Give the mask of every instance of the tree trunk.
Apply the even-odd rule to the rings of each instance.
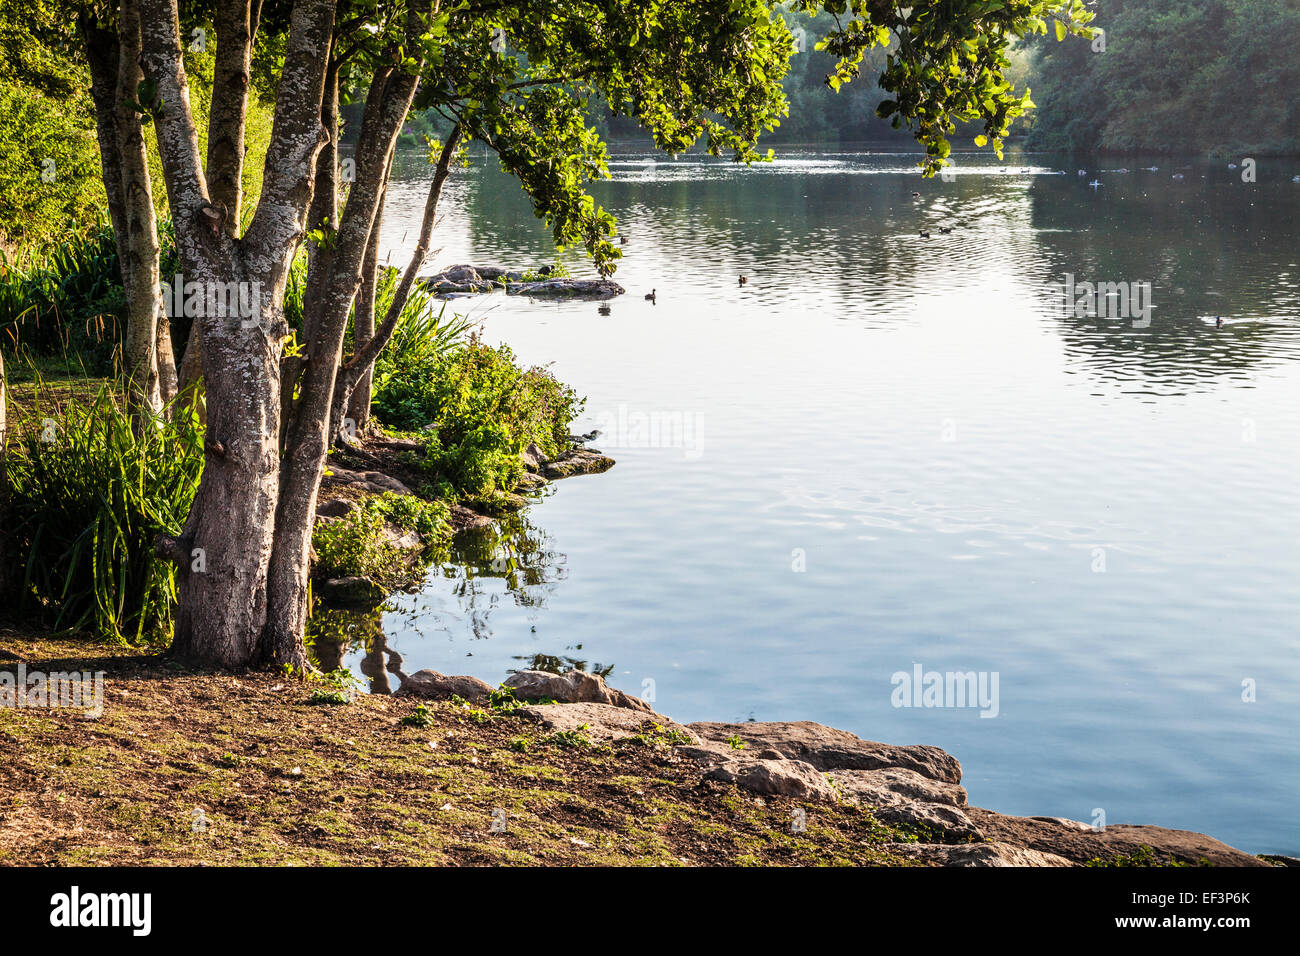
[[[205,307],[195,319],[200,330],[208,416],[204,472],[186,527],[177,539],[159,538],[158,551],[178,564],[179,602],[172,653],[211,665],[243,669],[263,659],[261,642],[267,614],[267,580],[280,490],[279,419],[281,353],[288,330],[281,306],[290,263],[305,230],[315,159],[323,141],[319,112],[333,27],[335,0],[295,0],[265,171],[263,197],[242,240],[234,240],[209,197],[197,143],[182,60],[176,0],[142,0],[144,68],[163,100],[155,125],[181,261],[187,278],[203,283],[236,283],[252,307],[248,314],[233,317]],[[307,661],[299,638],[297,651],[281,659],[303,666]]]
[[[318,490],[329,445],[334,394],[347,320],[360,283],[362,264],[376,216],[396,142],[414,97],[419,72],[393,72],[391,78],[376,77],[368,96],[355,158],[357,173],[334,241],[329,272],[319,278],[316,313],[297,403],[288,426],[274,547],[268,579],[270,596],[264,653],[277,663],[300,653],[307,614],[309,559]]]
[[[9,606],[13,581],[10,576],[13,565],[12,543],[10,539],[12,524],[9,514],[9,480],[7,466],[7,403],[5,370],[2,352],[0,355],[0,599],[4,599],[3,603]]]
[[[382,193],[363,262],[361,282],[353,312],[353,351],[361,350],[374,336],[379,245],[387,190],[386,186]],[[373,362],[358,380],[348,400],[341,430],[347,435],[359,435],[366,428],[370,415]],[[337,434],[337,427],[332,433]]]
[[[217,42],[214,64],[214,73],[206,170],[210,199],[214,206],[224,211],[224,231],[233,238],[238,238],[241,218],[243,169],[248,95],[250,84],[252,38],[255,27],[252,0],[224,0],[216,5],[213,16]]]
[[[164,309],[158,313],[156,337],[157,361],[159,374],[160,394],[164,407],[169,406],[178,395],[178,373],[170,327],[170,320]]]
[[[338,189],[339,70],[335,63],[326,72],[324,93],[321,110],[321,123],[330,136],[317,161],[313,194],[308,216],[309,230],[323,233],[320,241],[309,240],[307,244],[308,279],[303,298],[304,340],[310,341],[315,335],[320,303],[319,299],[332,266],[338,227]],[[383,68],[371,85],[372,96],[377,85],[380,90],[391,69]]]
[[[116,105],[119,40],[114,30],[102,28],[84,6],[79,13],[78,24],[87,55],[91,79],[91,93],[95,111],[97,139],[101,158],[102,177],[119,257],[127,245],[127,231],[121,160],[117,144]]]
[[[214,14],[214,25],[217,39],[206,173],[213,207],[224,211],[224,231],[233,238],[239,237],[242,218],[242,175],[246,148],[245,141],[248,96],[251,83],[251,54],[260,19],[261,0],[234,0],[219,6]],[[186,408],[198,407],[201,419],[206,420],[206,410],[198,388],[203,372],[200,326],[192,326],[177,374],[177,387]]]
[[[144,75],[140,67],[141,47],[141,0],[120,0],[120,47],[115,107],[116,151],[121,170],[125,244],[118,243],[128,313],[122,354],[129,406],[142,412],[155,414],[162,406],[157,349],[157,324],[162,305],[160,293],[159,245],[141,116],[134,106]]]

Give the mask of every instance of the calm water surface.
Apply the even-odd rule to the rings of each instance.
[[[609,669],[610,682],[635,694],[653,686],[656,708],[680,720],[813,719],[880,741],[937,744],[962,760],[971,802],[1010,813],[1159,824],[1205,831],[1249,850],[1297,853],[1300,575],[1300,266],[1298,161],[1262,161],[1255,185],[1219,164],[1123,173],[1076,169],[1055,157],[963,158],[955,182],[920,179],[910,157],[788,151],[778,163],[749,170],[702,159],[619,155],[597,196],[631,238],[616,277],[629,291],[607,308],[494,295],[455,302],[527,363],[547,364],[589,400],[577,430],[603,429],[594,445],[619,461],[607,475],[562,481],[505,532],[466,542],[418,596],[399,596],[381,620],[356,626],[343,659],[383,689],[422,667],[498,681],[539,654]],[[446,194],[437,262],[533,267],[556,256],[520,191],[489,162],[476,162]],[[920,664],[925,670],[997,673],[998,715],[983,719],[978,709],[893,707],[891,676]],[[1069,272],[1078,280],[1153,283],[1151,323],[1063,315],[1055,288]],[[428,178],[418,170],[392,189],[384,231],[396,265],[413,247]],[[577,254],[562,257],[574,275],[594,274]]]

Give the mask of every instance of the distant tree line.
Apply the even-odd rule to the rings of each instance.
[[[1094,26],[1105,31],[1091,42],[1071,36],[1059,44],[1038,36],[1027,44],[1031,56],[1028,78],[1037,107],[1023,121],[1029,147],[1046,150],[1192,152],[1220,155],[1300,154],[1300,3],[1295,0],[1096,0]]]

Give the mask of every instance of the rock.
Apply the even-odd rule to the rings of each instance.
[[[529,500],[518,494],[498,491],[491,496],[475,500],[476,506],[490,517],[500,517],[520,511],[529,504]]]
[[[440,276],[453,283],[468,283],[479,282],[484,278],[473,266],[466,264],[458,264],[443,270]]]
[[[958,867],[1063,867],[1075,865],[1071,861],[1059,856],[1000,842],[986,843],[936,844],[891,843],[883,845],[882,849],[895,856],[918,860],[930,865]]]
[[[542,473],[546,478],[554,480],[580,475],[601,473],[614,466],[615,460],[594,450],[580,448],[564,452],[557,458],[542,465]]]
[[[930,779],[956,784],[961,781],[961,767],[957,760],[939,748],[925,745],[899,746],[864,740],[850,733],[809,721],[729,723],[700,722],[689,725],[702,739],[725,752],[730,749],[727,740],[737,736],[752,748],[776,750],[788,758],[805,760],[821,771],[848,770],[908,769]]]
[[[341,607],[372,608],[383,602],[387,596],[385,589],[369,578],[362,576],[350,576],[314,582],[314,595],[327,604]]]
[[[823,774],[807,762],[779,757],[775,759],[737,759],[726,762],[706,772],[703,779],[731,783],[759,794],[787,796],[796,799],[813,799],[835,801],[839,795]]]
[[[505,686],[512,688],[519,699],[526,700],[551,699],[563,702],[586,702],[601,703],[653,713],[645,702],[622,691],[608,687],[600,676],[574,670],[562,675],[536,669],[515,672],[504,682]]]
[[[391,525],[386,525],[384,531],[384,538],[388,545],[399,550],[410,552],[421,552],[424,548],[424,543],[420,537],[415,531],[397,528]]]
[[[371,440],[371,446],[378,450],[396,453],[405,452],[418,452],[422,450],[422,444],[418,441],[410,439],[403,439],[380,437]]]
[[[495,689],[478,678],[463,675],[455,676],[447,676],[432,670],[424,669],[405,677],[394,696],[416,697],[437,700],[448,699],[454,695],[472,702],[486,703]]]
[[[957,784],[934,780],[909,769],[891,768],[878,770],[832,770],[827,774],[848,801],[870,807],[877,818],[886,823],[924,825],[952,837],[980,837],[980,832],[965,811],[967,796],[965,790]]]
[[[966,813],[959,808],[941,805],[905,801],[895,805],[870,808],[877,819],[886,824],[926,827],[944,837],[956,839],[980,839],[984,835],[974,824]]]
[[[474,294],[490,292],[496,287],[496,283],[489,278],[482,277],[472,265],[460,264],[450,267],[435,275],[422,278],[423,284],[435,294],[448,297],[466,294]]]
[[[990,839],[1061,856],[1080,864],[1093,859],[1108,860],[1137,853],[1143,845],[1149,847],[1160,861],[1173,860],[1196,865],[1203,859],[1216,866],[1265,866],[1269,864],[1204,834],[1144,825],[1110,824],[1100,831],[1086,824],[1047,817],[1022,817],[1008,816],[979,808],[968,808],[967,813],[978,829]]]
[[[922,825],[951,838],[977,838],[981,835],[964,811],[966,792],[955,784],[932,780],[908,769],[823,771],[807,760],[790,758],[777,749],[764,749],[754,753],[732,750],[725,752],[706,744],[702,747],[682,747],[680,753],[712,765],[703,778],[733,783],[755,792],[807,799],[850,802],[871,807],[876,817],[886,823]]]
[[[532,492],[548,484],[546,479],[539,475],[530,473],[525,473],[520,479],[514,490],[518,493]]]
[[[397,479],[376,471],[358,472],[331,462],[327,463],[328,478],[339,483],[353,485],[375,494],[390,492],[405,495],[414,494],[407,486]]]
[[[693,742],[696,738],[680,725],[651,711],[645,711],[603,703],[580,702],[525,706],[520,713],[540,722],[545,729],[555,732],[578,730],[594,742],[606,742],[635,736],[644,732],[652,732],[656,723],[663,732],[674,732],[686,735]]]
[[[435,295],[450,298],[457,298],[490,292],[496,287],[494,283],[485,281],[469,283],[456,283],[443,280],[426,283]]]
[[[511,282],[506,289],[508,295],[524,294],[532,296],[556,298],[578,298],[594,300],[612,298],[625,293],[625,289],[617,283],[606,279],[589,280],[565,278],[556,278],[533,282]]]
[[[528,472],[535,473],[540,471],[547,459],[538,446],[534,443],[530,443],[521,456],[525,467]]]
[[[345,499],[334,499],[319,503],[316,510],[317,515],[330,518],[342,518],[354,511],[358,510],[358,506],[355,502]]]
[[[497,266],[479,266],[475,268],[479,278],[503,285],[507,282],[519,281],[524,277],[521,271],[510,270]]]
[[[454,532],[477,529],[487,527],[492,524],[492,519],[463,505],[454,502],[449,504],[449,518],[451,526]]]
[[[471,265],[453,265],[449,268],[443,269],[442,274],[453,282],[476,282],[482,278],[476,269]]]
[[[874,807],[912,803],[944,805],[954,807],[964,807],[968,804],[966,790],[957,784],[934,780],[909,769],[892,768],[877,770],[831,770],[828,775],[848,797]]]

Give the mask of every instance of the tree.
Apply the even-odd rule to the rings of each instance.
[[[0,598],[8,599],[11,595],[12,582],[8,578],[10,566],[10,545],[9,536],[12,525],[9,513],[9,491],[7,461],[7,403],[5,370],[2,352],[0,354]]]
[[[320,479],[334,431],[389,335],[429,246],[439,193],[458,140],[473,138],[486,143],[518,179],[560,244],[583,243],[604,274],[616,268],[615,222],[586,192],[585,183],[607,173],[604,146],[585,123],[586,108],[596,95],[649,130],[660,148],[677,153],[704,139],[710,152],[752,163],[760,135],[774,128],[787,108],[779,85],[792,51],[790,33],[764,0],[465,0],[445,9],[437,0],[293,0],[286,21],[274,20],[283,8],[236,0],[215,18],[217,57],[206,160],[200,154],[185,70],[178,0],[121,0],[118,14],[116,132],[121,156],[105,163],[105,187],[119,174],[122,194],[139,188],[134,118],[155,130],[184,275],[206,288],[194,320],[208,398],[205,470],[189,519],[178,537],[159,539],[157,550],[177,564],[180,598],[173,650],[208,664],[236,668],[267,662],[307,666],[302,640],[311,534]],[[796,4],[845,16],[823,42],[837,60],[832,85],[849,80],[872,45],[889,45],[883,79],[896,98],[881,109],[916,128],[932,173],[946,154],[953,119],[981,118],[994,143],[1026,102],[1000,77],[1006,45],[1066,6],[1066,0],[947,0],[902,12],[882,0]],[[403,272],[392,307],[372,335],[375,241],[393,153],[408,113],[415,105],[443,112],[453,131],[441,145],[416,255]],[[274,123],[260,199],[242,235],[236,214],[240,138],[256,36],[274,50],[278,77]],[[309,260],[300,356],[285,360],[284,286],[296,251],[306,241]],[[351,179],[342,205],[337,153],[339,95],[351,87],[366,90]],[[136,256],[122,261],[137,290],[150,275],[148,224],[124,196],[121,209]],[[238,289],[245,310],[233,316],[214,301],[213,289]],[[357,351],[344,363],[342,353],[349,317],[358,316]],[[1079,30],[1086,14],[1074,0],[1064,22]],[[87,50],[101,25],[86,17]],[[135,112],[121,108],[135,82]]]
[[[93,172],[98,160],[85,64],[78,62],[55,0],[33,0],[19,9],[8,4],[0,8],[0,242],[13,241],[20,245],[44,243],[66,232],[68,221],[92,222],[104,203],[103,190]]]
[[[1300,59],[1278,53],[1300,44],[1300,6],[1291,0],[1098,0],[1098,22],[1105,30],[1104,43],[1033,44],[1035,88],[1040,91],[1040,108],[1030,133],[1030,148],[1172,152],[1214,152],[1239,159],[1246,155],[1293,154],[1300,146]]]

